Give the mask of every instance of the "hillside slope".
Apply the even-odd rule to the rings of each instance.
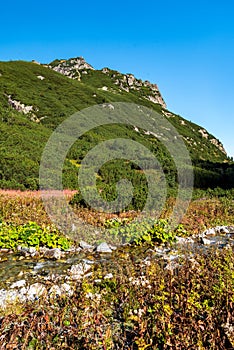
[[[72,114],[92,105],[116,102],[129,102],[143,105],[160,113],[171,122],[182,136],[184,141],[188,148],[194,164],[199,174],[198,178],[205,174],[209,179],[213,176],[218,184],[228,161],[227,155],[220,141],[210,134],[203,128],[180,117],[168,111],[157,85],[137,79],[131,74],[122,74],[107,68],[96,70],[81,58],[67,60],[56,60],[48,64],[39,64],[35,62],[13,61],[0,63],[0,188],[31,188],[36,189],[38,185],[38,169],[43,148],[49,136],[57,125]],[[67,171],[65,177],[65,186],[74,188],[76,181],[77,165],[81,160],[85,151],[101,138],[98,130],[94,138],[85,136],[79,142],[79,147],[74,147],[68,155],[68,159],[65,165]],[[127,133],[128,137],[133,137],[144,143],[158,155],[164,166],[168,168],[169,156],[158,140],[145,132],[140,135],[134,129],[128,130],[122,126],[121,133]],[[105,130],[107,138],[114,137],[113,131]]]

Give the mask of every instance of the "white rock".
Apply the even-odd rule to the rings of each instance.
[[[215,236],[216,234],[216,230],[213,228],[209,228],[211,229],[208,229],[205,231],[204,232],[205,235],[208,236]]]
[[[13,107],[16,110],[24,113],[25,114],[31,113],[33,111],[34,107],[32,106],[27,106],[22,103],[19,101],[13,100],[11,97],[11,95],[8,96],[8,101],[9,105]]]
[[[165,267],[165,268],[163,269],[168,270],[172,273],[180,266],[178,263],[174,262],[169,262]]]
[[[34,266],[34,270],[38,270],[44,267],[45,266],[45,262],[39,262]]]
[[[104,243],[99,244],[96,249],[97,252],[100,253],[112,253],[112,250],[106,242],[102,242]]]
[[[74,295],[73,294],[73,290],[72,290],[70,285],[66,283],[63,283],[61,286],[61,290],[62,294],[66,294],[70,296]]]
[[[101,283],[103,281],[100,279],[95,279],[94,282],[97,283]]]
[[[91,268],[90,264],[88,264],[83,262],[75,265],[72,265],[70,271],[71,277],[74,279],[78,279],[78,280],[82,278]]]
[[[115,109],[114,105],[113,105],[109,103],[107,106],[110,110],[114,110]]]
[[[208,239],[204,237],[202,237],[201,240],[202,244],[206,245],[210,245],[212,243],[211,240]]]
[[[194,243],[193,239],[189,238],[190,237],[185,238],[177,236],[175,237],[176,239],[176,243],[183,245],[191,244],[195,244]]]
[[[114,274],[110,273],[106,275],[105,274],[104,279],[112,279],[113,277],[113,275]]]
[[[164,260],[172,262],[170,261],[174,261],[180,258],[181,257],[185,257],[183,255],[175,254],[177,255],[172,254],[170,255],[165,255],[163,256]]]
[[[26,282],[25,280],[21,280],[14,282],[10,287],[11,289],[16,288],[20,288],[24,286]]]
[[[89,244],[84,241],[81,241],[79,244],[79,245],[82,249],[89,250],[94,250],[94,246],[93,246]]]
[[[37,251],[35,247],[29,247],[28,251],[29,251],[30,254],[32,254],[36,252]]]
[[[54,259],[58,260],[61,259],[62,253],[60,249],[59,248],[55,248],[53,249],[49,249],[44,252],[44,256],[45,258]]]
[[[35,256],[39,256],[39,253],[35,247],[29,247],[29,251],[28,249],[29,254],[33,257]]]
[[[50,289],[48,293],[48,294],[52,296],[56,296],[58,295],[59,297],[62,293],[60,287],[57,285],[53,285]]]
[[[18,291],[14,290],[7,290],[4,289],[0,290],[0,307],[2,308],[6,308],[7,305],[11,303],[17,301],[15,300],[19,300],[19,295]]]
[[[93,293],[89,292],[87,293],[86,293],[85,297],[89,299],[96,300],[96,301],[100,301],[101,299],[101,294],[97,293]]]
[[[169,252],[171,250],[169,249],[161,249],[157,247],[154,248],[156,249],[154,249],[156,253],[160,255],[164,255],[164,254]]]
[[[19,290],[20,296],[21,301],[22,299],[25,300],[26,298],[26,296],[28,289],[24,287],[23,287]]]
[[[229,232],[228,228],[225,226],[217,226],[215,229],[216,232],[219,233],[223,233],[228,234]]]
[[[46,289],[44,285],[40,283],[36,283],[32,285],[31,285],[28,290],[27,294],[27,298],[30,300],[34,300],[38,298],[44,294],[46,293]]]
[[[118,248],[116,246],[109,244],[110,249],[112,250],[116,250]]]

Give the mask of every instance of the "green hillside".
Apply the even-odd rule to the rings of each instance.
[[[64,61],[56,60],[48,65],[20,61],[0,62],[0,188],[38,189],[38,173],[41,155],[45,144],[55,127],[72,114],[89,106],[114,102],[129,102],[148,107],[163,115],[178,130],[189,150],[195,168],[195,186],[203,188],[221,186],[225,183],[226,188],[231,186],[232,170],[230,162],[221,144],[216,138],[201,127],[182,118],[168,111],[160,94],[155,85],[136,79],[131,75],[125,75],[109,69],[97,70],[86,68],[77,69],[74,65],[76,59]],[[93,130],[81,138],[68,153],[64,171],[64,187],[76,188],[78,166],[87,151],[104,139],[113,139],[116,135],[133,139],[143,144],[157,156],[165,172],[171,189],[176,183],[176,172],[168,151],[157,138],[141,130],[137,132],[132,128],[122,125],[116,125],[114,129],[106,127]],[[105,178],[108,174],[113,173],[112,181],[125,174],[117,174],[122,164],[115,165],[111,163],[103,167],[100,181],[106,192],[111,186]],[[146,186],[139,173],[139,169],[130,164],[126,168],[126,176],[133,168],[136,187],[141,183]],[[55,71],[62,64],[63,74]]]

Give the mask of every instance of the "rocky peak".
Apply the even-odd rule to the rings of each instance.
[[[87,63],[83,57],[78,57],[76,58],[71,58],[67,60],[63,59],[58,60],[58,59],[52,62],[48,65],[46,66],[72,79],[76,79],[80,80],[82,72],[84,74],[88,72],[85,70],[94,70],[94,69],[91,65]]]

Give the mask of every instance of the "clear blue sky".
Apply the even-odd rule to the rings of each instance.
[[[49,62],[56,58],[68,58],[78,56],[82,56],[97,69],[107,66],[125,73],[131,72],[139,78],[146,79],[158,84],[169,109],[194,122],[203,126],[222,141],[229,155],[234,157],[234,95],[234,4],[233,0],[219,2],[215,1],[186,1],[162,0],[146,1],[119,0],[118,2],[104,1],[47,1],[13,0],[7,4],[6,0],[1,3],[0,42],[0,60],[13,60],[17,59],[30,60],[35,59],[41,62]]]

